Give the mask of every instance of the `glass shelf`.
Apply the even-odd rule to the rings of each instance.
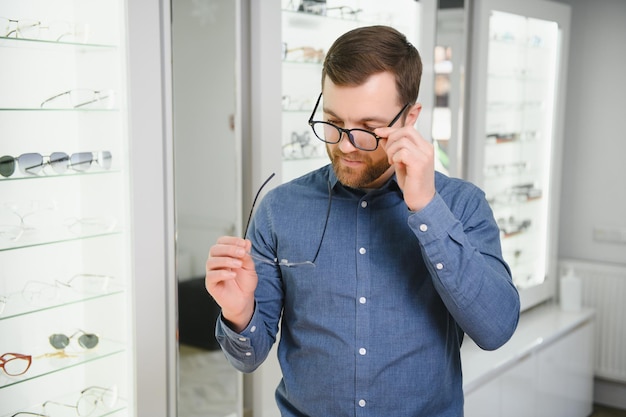
[[[41,49],[42,48],[52,48],[50,47],[59,48],[68,47],[88,50],[95,49],[110,49],[114,50],[117,49],[117,45],[107,44],[73,42],[55,41],[35,39],[4,37],[0,37],[0,47],[19,47],[20,49],[29,48]]]
[[[43,246],[62,243],[103,237],[123,234],[123,230],[116,230],[107,232],[75,235],[69,232],[60,230],[57,233],[49,232],[38,238],[21,238],[16,241],[7,241],[7,239],[0,239],[0,252],[28,248],[32,247]]]
[[[4,373],[0,373],[0,389],[12,386],[71,368],[124,352],[126,347],[120,343],[100,338],[97,347],[89,351],[79,352],[68,352],[65,354],[52,352],[53,348],[49,348],[48,351],[35,353],[27,352],[17,352],[23,354],[32,355],[32,362],[30,367],[25,374],[18,376],[9,376]]]
[[[102,112],[119,112],[119,108],[107,109],[88,109],[84,108],[80,109],[74,108],[61,108],[55,109],[49,108],[27,107],[20,108],[0,108],[0,112],[41,112],[45,113],[54,112],[72,112],[79,113]]]
[[[308,67],[306,66],[311,67],[317,70],[318,70],[323,66],[323,62],[305,61],[301,61],[290,59],[285,59],[281,62],[284,64],[297,66]]]
[[[30,281],[31,286],[37,286],[40,292],[53,293],[48,300],[28,301],[22,292],[6,295],[0,295],[0,297],[4,297],[5,306],[3,310],[0,307],[0,321],[62,307],[65,306],[113,296],[124,293],[125,289],[120,286],[114,286],[105,292],[83,292],[77,291],[70,287],[66,288],[59,284],[35,281]],[[108,277],[108,279],[113,279],[113,277]]]
[[[307,116],[310,115],[313,109],[312,108],[310,109],[283,109],[282,112],[284,113],[303,114],[307,114]]]
[[[363,19],[355,18],[354,15],[350,17],[341,17],[338,11],[336,13],[333,9],[330,14],[319,14],[295,10],[283,9],[282,11],[289,20],[289,24],[297,24],[300,19],[306,20],[310,23],[316,21],[320,24],[326,24],[328,20],[358,24],[371,24],[376,23],[375,21]]]
[[[0,177],[0,183],[7,181],[23,181],[38,180],[58,178],[71,177],[80,177],[98,175],[103,175],[118,174],[122,171],[114,169],[109,170],[95,170],[92,172],[70,172],[62,174],[58,174],[56,173],[47,175],[45,174],[40,175],[20,176],[17,173],[9,177]]]

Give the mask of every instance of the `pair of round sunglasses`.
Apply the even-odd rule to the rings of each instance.
[[[91,333],[87,333],[81,330],[79,330],[70,336],[63,334],[59,333],[53,334],[49,337],[49,341],[52,346],[56,349],[60,350],[64,349],[69,346],[70,342],[75,336],[80,335],[77,340],[79,346],[85,349],[93,349],[98,345],[99,341],[99,337],[95,334]]]
[[[90,168],[94,161],[103,169],[110,169],[112,161],[112,156],[110,151],[101,151],[99,152],[81,152],[72,154],[71,156],[63,152],[54,152],[49,155],[42,155],[38,153],[26,153],[16,157],[8,155],[0,157],[0,174],[4,177],[9,177],[14,174],[17,166],[22,174],[27,175],[36,175],[40,173],[46,165],[49,165],[55,173],[60,174],[66,173],[70,169],[80,172],[85,171]]]

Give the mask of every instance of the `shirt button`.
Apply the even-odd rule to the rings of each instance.
[[[244,342],[247,340],[245,337],[241,337],[240,336],[239,341]]]
[[[361,203],[361,207],[364,208],[366,208],[368,205],[367,201],[362,201]]]
[[[359,354],[363,356],[366,355],[367,352],[365,348],[360,348],[359,350]]]
[[[359,253],[363,255],[364,254],[366,253],[366,249],[362,247],[362,248],[359,249]]]
[[[360,297],[359,300],[360,304],[365,304],[367,300],[366,301],[366,297]]]
[[[428,226],[425,224],[421,224],[419,227],[420,231],[425,232],[428,230]]]
[[[245,356],[249,356],[248,357],[252,355],[252,353],[251,352],[247,352],[246,351]]]
[[[438,263],[435,265],[437,270],[442,270],[444,267],[445,266],[441,263]]]
[[[365,407],[366,405],[366,401],[364,399],[360,399],[358,403],[360,407]]]
[[[250,332],[254,333],[256,330],[256,326],[252,326],[250,330]]]

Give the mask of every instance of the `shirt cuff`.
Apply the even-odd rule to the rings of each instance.
[[[429,204],[422,209],[416,212],[411,212],[408,221],[409,226],[415,231],[418,238],[423,245],[439,240],[445,237],[458,221],[454,216],[440,195],[437,192]]]
[[[253,366],[256,360],[254,347],[251,340],[260,327],[259,314],[257,314],[257,308],[255,305],[255,310],[249,324],[241,333],[237,333],[228,326],[221,313],[218,318],[215,333],[216,338],[232,363],[240,362],[244,367]]]

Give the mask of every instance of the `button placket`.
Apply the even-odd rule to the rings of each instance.
[[[370,378],[368,371],[370,366],[367,347],[371,340],[370,327],[370,309],[368,308],[371,282],[369,256],[371,229],[377,223],[372,220],[377,212],[371,208],[370,202],[364,199],[358,202],[356,232],[356,267],[357,285],[355,290],[356,335],[354,349],[356,357],[356,388],[354,400],[359,408],[364,408],[370,387]]]

